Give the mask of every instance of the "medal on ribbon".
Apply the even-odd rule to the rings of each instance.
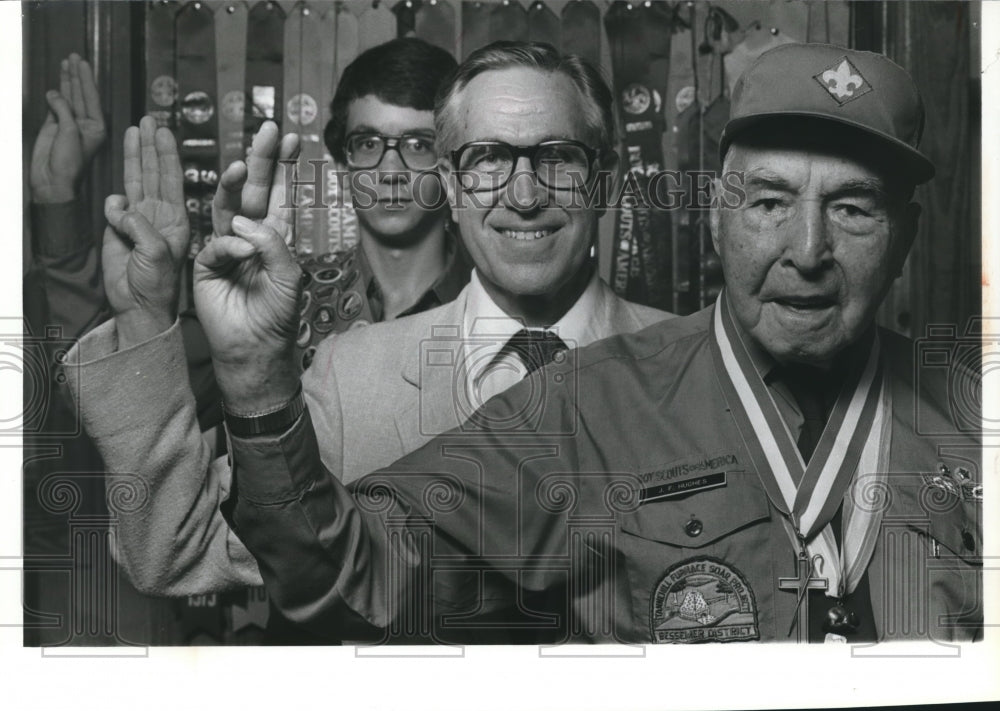
[[[711,346],[722,390],[770,501],[785,517],[786,527],[797,548],[799,568],[808,567],[807,579],[814,579],[821,570],[827,582],[827,595],[838,599],[829,612],[828,631],[841,636],[856,626],[856,617],[840,601],[857,587],[869,562],[881,521],[881,507],[864,507],[855,503],[870,498],[859,493],[881,482],[888,448],[891,407],[889,390],[884,381],[877,333],[867,354],[849,365],[839,395],[811,459],[806,464],[767,387],[754,367],[750,353],[734,322],[725,290],[719,295],[713,316]],[[830,522],[843,502],[844,506],[842,546],[838,547]],[[854,495],[845,497],[853,485]]]

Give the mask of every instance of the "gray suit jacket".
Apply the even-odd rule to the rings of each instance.
[[[89,333],[69,355],[68,380],[86,429],[98,445],[107,466],[109,490],[128,492],[128,505],[117,507],[118,519],[111,550],[135,586],[147,594],[188,595],[262,584],[256,562],[225,522],[218,505],[228,497],[232,475],[227,459],[213,460],[198,427],[194,397],[188,384],[183,343],[178,325],[148,342],[119,353],[114,320]],[[460,425],[469,413],[455,396],[456,368],[461,360],[461,334],[468,288],[451,303],[413,316],[345,332],[323,341],[303,379],[303,389],[326,467],[346,483],[390,464],[441,433]],[[592,315],[599,334],[606,336],[637,331],[671,316],[664,312],[624,301],[602,282],[601,312]]]

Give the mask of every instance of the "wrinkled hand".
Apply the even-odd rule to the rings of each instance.
[[[292,232],[293,211],[285,202],[285,186],[276,157],[294,159],[298,151],[298,136],[288,134],[279,143],[276,125],[267,122],[255,138],[250,154],[248,175],[229,169],[224,173],[214,203],[213,217],[217,230],[227,230],[210,240],[198,255],[194,269],[194,294],[196,307],[211,348],[216,375],[229,409],[242,412],[256,412],[287,401],[298,386],[298,372],[293,359],[301,289],[301,270],[288,247]],[[227,182],[226,176],[238,178]]]
[[[281,138],[276,123],[266,120],[254,138],[246,161],[234,161],[222,174],[213,200],[212,211],[213,231],[215,235],[233,235],[232,219],[238,215],[257,221],[266,219],[271,202],[272,186],[282,191],[281,195],[285,197],[283,168],[278,160],[295,160],[298,152],[298,138],[293,133]],[[289,211],[287,221],[272,222],[270,226],[277,231],[288,246],[292,246],[293,228]]]
[[[76,197],[84,172],[106,138],[106,130],[99,97],[90,66],[76,54],[72,54],[61,62],[59,91],[51,90],[45,95],[50,109],[34,145],[29,172],[29,179],[33,200],[37,203],[68,202]]]
[[[188,222],[184,204],[182,171],[174,137],[167,128],[157,129],[153,117],[144,116],[139,127],[129,127],[124,137],[124,177],[126,196],[112,195],[105,201],[105,214],[110,226],[105,230],[102,257],[106,293],[117,322],[120,349],[142,342],[168,329],[176,319],[180,288],[179,280],[189,243]]]
[[[293,396],[298,382],[298,375],[293,356],[297,330],[302,271],[278,232],[263,222],[256,223],[238,215],[231,223],[236,235],[215,237],[199,252],[194,269],[194,292],[196,308],[208,339],[218,381],[228,408],[238,412],[257,412],[284,403]]]

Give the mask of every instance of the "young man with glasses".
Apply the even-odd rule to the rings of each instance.
[[[347,483],[418,448],[434,436],[471,419],[481,403],[550,360],[565,361],[566,349],[642,328],[669,317],[666,313],[620,300],[598,277],[591,249],[596,242],[599,210],[582,204],[580,186],[557,177],[582,167],[587,185],[618,166],[613,144],[611,93],[593,67],[542,44],[499,43],[475,52],[462,66],[435,111],[439,155],[456,153],[459,166],[471,146],[490,142],[504,172],[489,189],[463,190],[447,156],[440,161],[452,214],[476,268],[471,282],[453,302],[419,314],[346,332],[321,344],[301,383],[328,469]],[[129,352],[115,353],[107,333],[82,344],[69,358],[99,355],[70,376],[72,388],[111,471],[134,471],[153,495],[141,512],[122,512],[116,551],[136,585],[161,594],[181,595],[261,582],[256,562],[229,528],[220,508],[229,495],[232,474],[225,459],[213,462],[194,431],[191,394],[177,384],[177,338],[173,328]],[[264,220],[233,219],[234,236],[215,238],[199,256],[195,281],[196,303],[213,352],[213,364],[228,402],[230,432],[242,436],[260,431],[300,387],[293,349],[300,308],[301,271],[282,245],[291,221],[278,183],[271,194],[270,209]],[[369,113],[352,127],[367,138],[348,141],[349,160],[370,162],[385,147],[383,160],[413,160],[421,146],[397,137],[402,128]],[[372,214],[381,226],[401,219],[390,208],[392,183],[361,184],[377,196]],[[109,391],[117,404],[114,427],[109,426]],[[585,146],[586,165],[575,163],[576,145]],[[137,223],[123,220],[120,229],[132,237]],[[503,155],[527,152],[505,168]],[[162,171],[155,163],[143,163],[144,171]],[[261,300],[242,298],[245,287]]]
[[[344,251],[302,259],[299,263],[308,275],[298,337],[302,366],[307,368],[320,341],[331,333],[424,311],[452,300],[467,283],[471,266],[450,226],[437,169],[432,107],[436,90],[457,65],[446,51],[414,38],[400,38],[365,51],[344,70],[331,105],[331,118],[324,131],[324,142],[338,164],[345,166],[358,225],[358,243]]]
[[[441,183],[435,171],[437,162],[432,108],[435,91],[456,66],[453,58],[445,51],[412,37],[394,40],[364,52],[344,70],[331,105],[331,117],[323,137],[335,161],[347,167],[359,229],[359,243],[333,260],[323,256],[303,263],[303,268],[313,276],[310,301],[304,314],[299,336],[309,328],[320,332],[310,340],[314,347],[325,332],[339,332],[356,325],[397,318],[450,302],[467,282],[470,266],[455,235],[451,234]],[[340,301],[324,310],[322,294],[339,271]],[[360,274],[353,286],[346,283],[353,267]]]

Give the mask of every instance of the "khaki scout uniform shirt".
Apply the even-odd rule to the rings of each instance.
[[[456,610],[490,609],[501,601],[479,598],[481,588],[459,569],[503,571],[528,593],[567,588],[561,599],[543,597],[552,612],[571,614],[565,641],[673,642],[786,640],[795,606],[795,593],[779,589],[778,578],[794,576],[795,551],[777,511],[769,502],[720,390],[709,342],[710,309],[574,352],[563,367],[547,367],[488,403],[476,421],[494,423],[492,432],[469,425],[441,436],[389,468],[344,488],[323,469],[308,412],[281,437],[232,438],[236,486],[223,511],[256,559],[277,607],[293,621],[332,629],[358,616],[398,637],[417,635],[448,641]],[[878,638],[968,639],[981,635],[981,512],[974,500],[931,483],[940,463],[967,467],[978,481],[979,440],[954,421],[945,386],[947,374],[930,367],[919,373],[920,395],[914,395],[912,343],[887,332],[881,334],[893,396],[888,498],[869,572]],[[640,504],[638,493],[650,485],[672,484],[685,495]],[[953,456],[942,460],[937,447],[946,442]]]

